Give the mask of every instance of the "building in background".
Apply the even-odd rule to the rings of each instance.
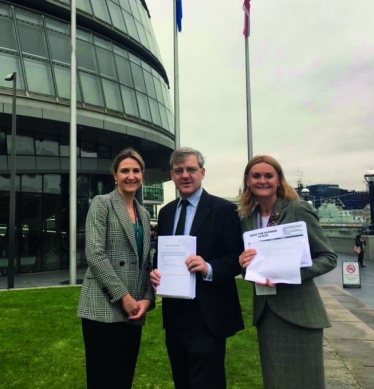
[[[67,268],[69,263],[68,252],[69,223],[70,89],[70,0],[15,0],[0,2],[0,273],[5,274],[8,257],[8,231],[9,215],[12,83],[3,80],[7,74],[17,72],[17,138],[16,142],[17,164],[16,191],[16,274]],[[90,202],[95,195],[107,193],[113,189],[113,179],[110,173],[111,160],[122,149],[131,146],[137,149],[144,158],[146,165],[145,184],[143,188],[144,204],[155,219],[157,205],[163,203],[163,191],[161,183],[169,179],[168,159],[174,146],[173,116],[167,75],[162,63],[153,31],[148,8],[144,0],[77,0],[77,230],[77,265],[84,265],[84,235],[85,219]]]

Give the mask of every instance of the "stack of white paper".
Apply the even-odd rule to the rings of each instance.
[[[184,235],[178,235],[174,236],[158,236],[158,254],[157,258],[158,266],[161,276],[160,284],[157,288],[157,294],[162,297],[189,299],[194,299],[196,294],[196,273],[190,273],[187,268],[185,261],[189,255],[193,255],[196,254],[196,237]]]
[[[265,283],[267,277],[271,283],[277,283],[300,284],[301,280],[300,267],[312,266],[306,223],[302,221],[298,222],[275,226],[245,232],[243,236],[245,248],[254,248],[257,253],[248,266],[246,272],[245,279],[251,281]]]

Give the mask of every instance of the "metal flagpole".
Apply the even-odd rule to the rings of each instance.
[[[247,141],[248,161],[253,157],[253,150],[252,127],[251,102],[250,85],[250,73],[249,50],[249,46],[250,24],[250,0],[244,0],[243,9],[245,13],[244,18],[244,29],[243,33],[245,37],[245,56],[246,78],[246,96],[247,118]]]
[[[76,96],[76,0],[71,0],[71,88],[70,111],[70,194],[69,207],[70,211],[69,232],[69,262],[70,284],[75,286],[76,282],[76,270],[77,265],[76,256],[76,244],[77,222],[77,159],[77,122],[76,115],[77,111]]]
[[[251,105],[250,81],[250,76],[249,53],[249,46],[248,37],[246,37],[245,40],[245,45],[246,67],[246,96],[247,118],[247,142],[248,156],[248,160],[250,160],[253,156],[253,149],[252,128]]]
[[[173,33],[174,41],[174,117],[175,139],[175,148],[180,148],[180,114],[179,91],[179,73],[178,50],[178,36],[177,13],[177,0],[173,0],[173,10],[174,18],[173,29],[174,35]]]

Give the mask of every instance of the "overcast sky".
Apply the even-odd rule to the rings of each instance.
[[[288,181],[295,186],[300,173],[303,184],[339,184],[343,189],[365,190],[363,174],[374,164],[374,0],[251,0],[250,70],[253,143],[254,154],[268,154],[277,158],[283,167]],[[183,28],[179,36],[181,128],[181,145],[199,149],[206,158],[206,176],[202,185],[211,193],[224,197],[234,197],[238,193],[247,159],[245,83],[245,66],[242,0],[183,0]],[[168,74],[173,98],[173,0],[147,0],[153,25],[164,65]],[[166,202],[174,198],[173,184],[165,184]]]

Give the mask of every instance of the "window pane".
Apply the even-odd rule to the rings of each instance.
[[[84,11],[85,12],[91,14],[93,13],[91,7],[89,0],[77,0],[76,5],[77,3],[77,8]]]
[[[149,49],[149,46],[144,29],[144,28],[140,23],[136,21],[136,25],[138,33],[139,33],[140,39],[141,44],[145,47]]]
[[[141,21],[140,15],[137,7],[137,1],[130,1],[130,4],[133,16],[138,20]]]
[[[116,111],[123,112],[122,102],[119,87],[120,86],[116,83],[112,82],[108,80],[102,79],[103,86],[105,97],[106,105],[108,109],[111,109]]]
[[[93,71],[93,72],[97,73],[97,69],[94,51],[92,44],[77,40],[77,58],[78,66],[81,68]]]
[[[151,111],[153,123],[158,124],[156,125],[162,126],[160,114],[158,109],[158,105],[156,101],[151,98],[149,98],[149,100]]]
[[[61,138],[59,139],[60,151],[60,156],[65,157],[69,157],[70,155],[70,143],[69,138]]]
[[[115,4],[108,0],[108,4],[110,12],[111,17],[114,27],[118,28],[121,31],[127,32],[127,30],[123,19],[121,10],[119,6]]]
[[[111,22],[106,4],[106,2],[102,0],[91,0],[91,3],[94,11],[94,15],[98,18],[103,20],[109,24],[111,24]]]
[[[115,59],[117,67],[119,80],[122,83],[129,86],[133,87],[133,82],[131,74],[130,65],[128,60],[117,55],[115,55]]]
[[[61,176],[59,175],[46,174],[45,176],[44,174],[44,193],[51,193],[60,194],[61,192]]]
[[[131,68],[134,80],[135,85],[135,89],[136,89],[142,92],[146,93],[145,83],[144,81],[143,72],[142,68],[138,66],[133,63],[131,63]]]
[[[24,62],[26,70],[26,75],[28,83],[28,90],[34,92],[54,96],[55,94],[51,72],[51,70],[48,63],[40,62],[25,58]]]
[[[46,41],[44,31],[41,27],[30,25],[20,22],[18,22],[18,27],[20,38],[21,45],[23,53],[35,55],[44,58],[48,58]]]
[[[137,92],[136,94],[139,108],[140,114],[140,118],[148,121],[152,123],[150,110],[147,96]]]
[[[1,17],[0,18],[0,47],[13,50],[17,50],[17,43],[15,33],[13,20],[7,18]]]
[[[6,142],[5,133],[4,131],[0,131],[0,155],[6,155]]]
[[[71,96],[70,95],[70,86],[71,82],[70,75],[70,69],[62,67],[56,66],[54,66],[55,75],[58,92],[58,96],[61,98],[68,99],[70,100]],[[76,89],[77,97],[77,101],[82,101],[81,93],[80,92],[79,84],[77,81]]]
[[[114,62],[113,53],[103,49],[96,47],[96,51],[97,53],[100,71],[100,75],[103,75],[111,78],[116,80],[117,79],[116,75]]]
[[[16,138],[16,154],[25,155],[35,155],[34,146],[34,140],[32,136],[32,135],[26,133],[21,131],[17,131]],[[11,151],[11,137],[10,130],[8,130],[7,137],[7,148],[9,155]]]
[[[52,31],[48,31],[48,36],[52,58],[52,59],[66,64],[70,64],[71,52],[70,53],[71,48],[70,39],[68,36],[60,34],[56,32]]]
[[[36,155],[53,156],[58,156],[59,154],[58,142],[56,137],[51,136],[47,134],[37,134],[36,137],[35,141]]]
[[[162,127],[166,129],[167,130],[169,130],[169,126],[168,123],[166,110],[164,106],[160,104],[159,105],[159,110],[161,115]]]
[[[1,71],[4,76],[13,73],[15,70],[17,73],[16,87],[21,90],[25,90],[24,82],[22,74],[21,66],[19,57],[12,55],[4,53],[0,53],[0,57]],[[13,88],[13,82],[5,81],[4,77],[0,77],[0,86],[9,88]]]
[[[131,10],[129,3],[129,0],[119,0],[119,2],[122,8],[126,10],[127,12],[132,13]]]
[[[158,78],[153,77],[154,82],[156,91],[157,99],[157,100],[163,104],[164,104],[164,97],[162,93],[161,84]]]
[[[89,142],[82,142],[81,147],[81,157],[90,158],[97,158],[97,149],[96,144]]]
[[[134,19],[131,15],[124,11],[123,10],[123,15],[125,19],[128,34],[137,41],[140,41],[140,39],[136,28]]]
[[[137,107],[137,103],[134,90],[131,89],[121,85],[121,89],[123,100],[125,112],[128,115],[139,117],[139,112]]]
[[[103,107],[104,105],[103,97],[100,84],[99,77],[80,72],[80,77],[83,91],[84,101],[86,103],[95,105]]]
[[[42,193],[42,177],[41,175],[31,174],[24,174],[26,175],[22,175],[22,192]]]
[[[155,87],[153,81],[153,77],[149,72],[145,71],[144,70],[144,75],[147,92],[148,95],[154,98],[156,98],[156,94]]]

